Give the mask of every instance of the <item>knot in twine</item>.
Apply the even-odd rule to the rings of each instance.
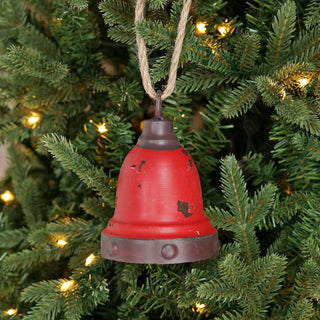
[[[182,50],[183,43],[185,35],[185,31],[189,13],[191,5],[191,0],[183,0],[183,7],[181,12],[180,19],[177,30],[177,34],[173,53],[170,66],[167,86],[161,95],[161,99],[162,101],[169,97],[173,93],[175,86],[180,55]],[[159,93],[156,92],[153,86],[150,75],[148,62],[147,55],[147,50],[145,42],[137,33],[136,38],[137,45],[138,49],[138,57],[143,86],[148,95],[154,100],[159,99]],[[145,0],[137,0],[135,10],[135,23],[144,20],[144,14]]]

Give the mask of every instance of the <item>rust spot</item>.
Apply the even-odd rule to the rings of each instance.
[[[130,168],[134,169],[136,166],[134,163],[133,166],[132,164]]]
[[[193,214],[189,212],[189,203],[184,201],[178,200],[177,204],[178,208],[177,210],[182,213],[183,213],[184,217],[187,218],[191,216]]]
[[[184,155],[189,156],[188,152],[184,149],[181,150]]]
[[[139,166],[139,172],[141,172],[142,166],[147,162],[144,160],[142,160]]]
[[[142,189],[141,188],[141,185],[139,183],[138,188]]]
[[[192,159],[188,159],[190,168],[192,169],[190,170],[194,170],[194,167]]]

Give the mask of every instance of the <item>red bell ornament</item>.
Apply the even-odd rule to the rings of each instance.
[[[193,160],[189,153],[179,143],[173,129],[172,121],[164,119],[160,116],[153,119],[144,121],[143,131],[136,146],[128,153],[121,168],[118,183],[114,216],[110,220],[107,227],[101,233],[101,254],[103,258],[118,261],[131,263],[170,264],[197,261],[207,259],[216,255],[218,251],[218,233],[204,214],[200,182],[197,170]]]

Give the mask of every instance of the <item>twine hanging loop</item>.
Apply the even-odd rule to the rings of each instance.
[[[177,71],[182,48],[185,35],[185,31],[187,22],[192,0],[183,0],[183,7],[181,12],[180,19],[177,30],[177,34],[173,53],[170,66],[167,86],[163,92],[160,96],[162,101],[169,97],[173,93],[175,86],[177,75]],[[154,88],[151,80],[147,56],[147,50],[145,41],[137,33],[136,38],[137,45],[138,51],[138,56],[139,64],[143,85],[145,90],[150,97],[154,100],[159,100],[159,96]],[[137,0],[135,10],[135,23],[144,20],[144,14],[145,0]]]

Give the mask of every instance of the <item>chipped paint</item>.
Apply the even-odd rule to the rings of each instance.
[[[134,164],[129,167],[132,169],[136,168],[136,165]]]
[[[188,152],[184,149],[181,150],[182,152],[185,156],[189,156]]]
[[[139,166],[139,172],[141,172],[142,167],[146,162],[146,160],[142,160]]]
[[[190,168],[192,169],[190,170],[194,170],[194,167],[192,159],[188,159]]]
[[[187,218],[191,216],[193,214],[189,212],[189,203],[184,201],[178,200],[177,204],[178,208],[177,210],[182,213],[183,213],[184,217]]]

